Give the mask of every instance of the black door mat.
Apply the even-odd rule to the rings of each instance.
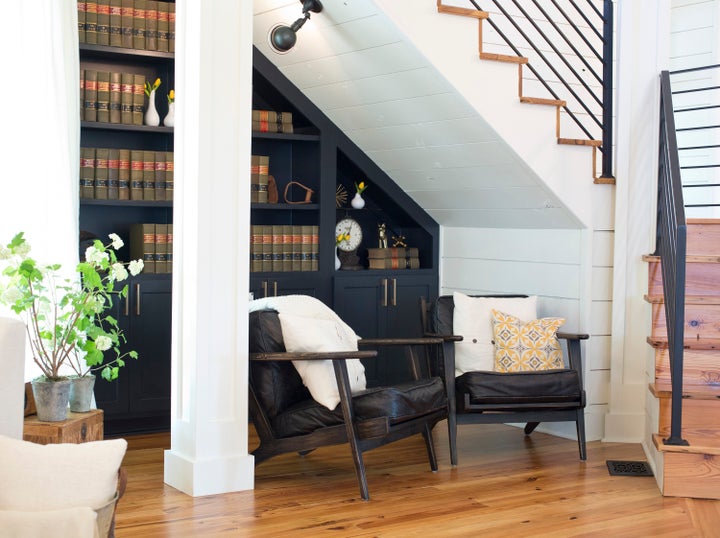
[[[606,460],[608,470],[610,475],[615,476],[653,476],[653,472],[647,463],[642,461]]]

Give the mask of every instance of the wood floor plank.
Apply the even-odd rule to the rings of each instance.
[[[605,460],[646,460],[639,444],[588,442],[588,461],[579,461],[576,442],[537,432],[525,437],[520,429],[501,425],[462,425],[459,430],[459,467],[450,467],[446,428],[443,422],[434,430],[439,472],[430,472],[422,439],[419,435],[369,452],[365,458],[371,501],[361,501],[348,446],[321,448],[304,457],[290,454],[270,459],[256,468],[255,490],[193,498],[163,484],[163,452],[168,438],[145,439],[132,443],[123,463],[128,472],[128,488],[118,507],[116,537],[123,538],[213,536],[256,537],[403,537],[419,535],[430,537],[507,537],[522,536],[545,537],[691,537],[718,536],[720,502],[662,497],[653,477],[609,476]],[[251,449],[258,442],[251,432]]]

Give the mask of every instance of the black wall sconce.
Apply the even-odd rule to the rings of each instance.
[[[298,19],[289,26],[278,24],[271,29],[269,35],[270,46],[278,53],[286,53],[294,46],[297,40],[297,32],[305,23],[310,17],[310,12],[318,13],[322,11],[323,7],[320,0],[300,0],[303,5],[302,13],[303,17]]]

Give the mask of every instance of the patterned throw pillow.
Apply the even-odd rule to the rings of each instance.
[[[492,321],[495,346],[495,372],[506,372],[534,371],[564,368],[562,351],[556,336],[557,329],[566,321],[562,318],[545,318],[524,322],[518,318],[492,309]]]

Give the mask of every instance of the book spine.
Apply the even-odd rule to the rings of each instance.
[[[80,199],[94,199],[95,158],[95,148],[81,147],[80,152]]]
[[[282,225],[282,271],[287,272],[292,271],[293,257],[293,238],[292,225]]]
[[[273,133],[278,132],[276,123],[265,122],[261,121],[252,121],[251,131],[262,132],[271,132]]]
[[[93,122],[97,121],[97,78],[98,74],[97,70],[89,69],[85,69],[84,107],[84,121],[89,121]]]
[[[118,184],[118,200],[130,200],[130,149],[119,149],[119,161]]]
[[[109,11],[109,22],[110,46],[117,47],[122,47],[122,0],[110,0]]]
[[[308,225],[301,225],[301,232],[302,236],[301,243],[301,271],[310,271],[312,267],[312,226]]]
[[[250,251],[251,259],[250,268],[251,272],[262,272],[263,248],[263,233],[261,225],[251,225],[251,234]]]
[[[415,247],[391,247],[389,248],[368,248],[368,258],[382,259],[385,258],[398,258],[419,257],[419,249]]]
[[[280,272],[283,270],[282,257],[283,252],[282,243],[282,225],[271,225],[272,240],[272,271]]]
[[[369,269],[391,269],[395,270],[412,269],[420,269],[419,259],[415,257],[402,258],[393,257],[391,258],[373,258],[368,260],[369,265]]]
[[[167,224],[155,224],[155,273],[168,273],[167,264],[167,247],[168,245],[167,240],[168,228]]]
[[[173,225],[174,224],[170,223],[166,226],[168,227],[167,240],[167,252],[166,256],[167,270],[168,274],[173,272]]]
[[[108,156],[108,199],[116,200],[119,199],[119,170],[120,150],[115,148],[110,148]]]
[[[130,255],[131,259],[142,259],[144,263],[143,273],[155,273],[155,224],[131,224],[130,229]]]
[[[146,13],[145,9],[146,5],[146,0],[134,0],[133,13],[133,48],[140,50],[144,50],[146,46],[145,32],[146,30]]]
[[[85,35],[86,13],[86,1],[77,1],[78,27],[78,31],[79,43],[85,43]]]
[[[121,104],[122,94],[121,73],[117,72],[112,72],[108,75],[110,76],[109,87],[109,94],[110,98],[109,103],[109,119],[110,123],[118,124],[121,123],[122,115]]]
[[[156,0],[146,0],[146,7],[145,14],[146,18],[145,39],[145,46],[146,50],[157,50],[158,13],[157,2]]]
[[[84,121],[84,113],[85,105],[84,101],[85,97],[85,72],[84,68],[79,70],[80,76],[80,84],[79,88],[80,108],[79,106],[80,114],[80,121]]]
[[[272,271],[272,225],[262,225],[262,236],[263,240],[262,247],[262,272],[268,272]]]
[[[270,110],[260,110],[252,109],[252,121],[256,122],[277,123],[277,112]]]
[[[134,83],[134,75],[131,73],[121,73],[121,86],[120,123],[128,125],[133,124],[133,105]]]
[[[311,271],[319,271],[319,225],[311,225],[311,236],[312,242],[311,255],[312,253],[311,262]]]
[[[259,156],[258,175],[259,186],[258,187],[258,203],[268,203],[269,172],[269,156]]]
[[[96,27],[97,37],[97,44],[108,46],[110,45],[110,7],[109,0],[97,0],[97,23]]]
[[[143,200],[143,150],[131,150],[130,155],[130,167],[131,165],[130,174],[130,200]]]
[[[292,271],[296,272],[301,271],[302,263],[302,233],[301,226],[297,225],[294,225],[292,231],[293,256],[292,265]]]
[[[169,52],[169,22],[168,3],[164,1],[158,1],[157,4],[158,21],[157,34],[157,50],[163,52]]]
[[[169,52],[175,53],[175,35],[176,17],[175,2],[168,2],[168,19],[169,23],[168,42],[168,46]]]
[[[174,153],[170,151],[165,151],[166,165],[166,180],[165,199],[170,201],[174,199]]]
[[[109,123],[110,119],[110,73],[106,71],[97,71],[97,122]]]
[[[132,48],[133,46],[134,4],[134,0],[121,0],[121,46],[125,48]]]
[[[143,196],[142,200],[148,200],[152,201],[155,200],[155,162],[154,164],[155,154],[153,151],[146,150],[142,152],[143,154],[143,178],[142,182]]]
[[[94,198],[104,200],[108,199],[108,169],[109,149],[105,148],[96,148],[95,167],[94,192]]]
[[[97,1],[85,1],[85,23],[84,27],[85,31],[85,43],[92,44],[97,44],[97,25],[98,19],[97,6]]]
[[[145,97],[144,89],[145,81],[145,76],[141,74],[133,74],[133,92],[132,115],[132,125],[143,125],[143,108]]]
[[[251,155],[251,174],[250,178],[251,188],[251,203],[258,203],[259,188],[260,184],[259,177],[259,162],[260,156],[255,155]]]
[[[155,185],[155,200],[166,200],[166,161],[165,152],[159,151],[155,152],[154,163]]]

